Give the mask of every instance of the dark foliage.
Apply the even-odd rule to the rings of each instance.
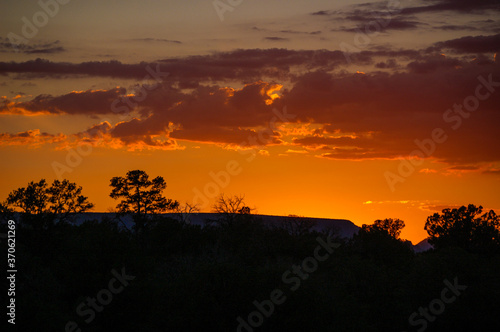
[[[500,217],[492,210],[486,213],[482,214],[482,206],[477,207],[471,204],[466,207],[463,206],[457,209],[444,209],[441,214],[436,213],[428,218],[425,227],[429,235],[429,242],[437,248],[456,246],[472,252],[485,253],[499,252],[500,246]]]
[[[134,170],[127,172],[126,177],[113,177],[110,182],[111,190],[110,197],[114,199],[121,199],[116,208],[117,212],[122,215],[128,214],[132,214],[135,224],[135,232],[138,239],[144,236],[142,233],[146,232],[151,220],[151,216],[178,208],[179,204],[177,201],[164,197],[163,192],[167,186],[164,178],[159,176],[151,180],[146,172],[141,170]]]
[[[401,222],[393,220],[380,221],[362,228],[356,236],[349,240],[333,239],[337,246],[328,256],[325,247],[319,247],[324,260],[316,260],[317,266],[303,278],[290,279],[286,272],[314,257],[320,242],[328,243],[327,235],[309,230],[265,227],[256,216],[236,211],[229,217],[223,214],[221,223],[208,224],[203,228],[161,215],[151,218],[141,246],[133,234],[122,229],[115,220],[88,221],[78,226],[67,223],[56,223],[41,241],[38,230],[18,222],[17,237],[18,276],[16,297],[18,302],[17,329],[21,331],[64,331],[68,322],[74,322],[83,331],[237,331],[239,316],[246,322],[259,305],[270,299],[273,290],[281,290],[286,298],[282,304],[274,306],[272,314],[264,315],[262,325],[252,331],[418,331],[423,325],[409,322],[411,315],[441,298],[447,280],[467,287],[424,327],[426,331],[497,331],[500,321],[498,317],[500,292],[500,256],[493,243],[476,251],[475,238],[483,239],[483,231],[476,230],[473,237],[464,242],[459,232],[443,233],[447,241],[435,242],[437,249],[419,254],[413,252],[409,243],[398,239]],[[135,278],[88,322],[77,310],[81,304],[108,288],[113,275],[111,271],[123,270]],[[443,211],[444,215],[430,217],[430,224],[443,218],[452,225],[444,229],[454,229],[453,223],[468,220],[489,230],[495,215],[478,216],[478,210],[470,208],[456,212]],[[32,219],[43,218],[43,213],[32,213]],[[459,221],[450,218],[461,216]],[[240,331],[251,331],[243,327]]]

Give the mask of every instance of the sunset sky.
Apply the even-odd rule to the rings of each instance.
[[[167,183],[166,197],[197,204],[208,213],[216,194],[244,194],[248,205],[256,208],[256,213],[349,219],[358,225],[385,218],[401,218],[407,223],[401,237],[417,242],[427,237],[424,228],[426,217],[442,209],[471,203],[500,212],[500,3],[496,0],[310,1],[270,0],[169,0],[85,0],[3,0],[0,4],[0,200],[4,200],[9,192],[34,180],[66,178],[81,185],[98,212],[117,206],[110,197],[109,179],[135,169],[143,169],[151,176],[163,176]]]

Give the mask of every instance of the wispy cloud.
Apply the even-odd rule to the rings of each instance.
[[[36,54],[52,54],[65,52],[67,50],[61,46],[61,42],[57,41],[46,43],[37,43],[21,44],[13,46],[9,40],[10,39],[0,37],[0,53],[13,53]]]

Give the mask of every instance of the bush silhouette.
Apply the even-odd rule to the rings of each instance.
[[[453,209],[444,209],[441,214],[437,213],[428,217],[425,225],[425,229],[429,235],[429,242],[436,248],[443,248],[452,246],[456,246],[472,252],[498,252],[500,249],[500,217],[492,210],[486,213],[482,214],[482,206],[477,207],[472,204]]]

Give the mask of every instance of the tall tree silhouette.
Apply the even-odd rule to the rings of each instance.
[[[134,215],[135,228],[136,234],[140,234],[144,229],[148,216],[152,214],[156,214],[168,211],[173,210],[179,206],[179,202],[175,200],[164,198],[163,193],[167,186],[163,177],[159,176],[151,180],[146,172],[141,170],[134,170],[127,172],[126,177],[112,177],[110,184],[112,190],[109,196],[114,199],[122,199],[117,206],[117,211],[121,214],[125,214],[129,213]]]
[[[481,215],[483,210],[482,206],[477,207],[471,204],[466,207],[463,206],[457,209],[443,209],[441,214],[436,213],[428,217],[425,225],[425,229],[429,235],[429,242],[436,248],[441,248],[451,246],[457,246],[472,252],[488,252],[500,250],[500,217],[492,210]]]

